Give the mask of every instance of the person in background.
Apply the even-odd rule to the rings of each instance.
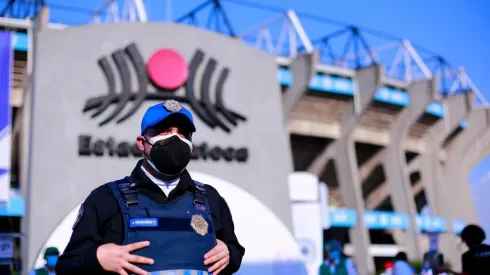
[[[29,273],[29,275],[55,275],[55,269],[58,258],[60,254],[57,248],[55,247],[49,247],[45,250],[44,254],[44,258],[46,262],[45,266],[41,268],[34,270]]]
[[[393,275],[414,275],[415,273],[413,268],[409,265],[408,261],[408,257],[406,253],[404,252],[399,252],[394,258]]]
[[[432,269],[430,265],[430,262],[424,257],[423,263],[421,269],[421,275],[433,275],[433,273]]]
[[[444,272],[444,255],[440,252],[438,251],[437,247],[434,247],[424,254],[423,258],[422,275],[442,274],[446,274],[440,272]]]
[[[485,275],[490,274],[490,246],[482,243],[486,238],[485,232],[480,226],[476,225],[468,225],[463,229],[461,233],[461,237],[462,241],[466,244],[469,250],[462,255],[462,267],[463,271],[461,273],[453,271],[447,270],[443,270],[456,275]]]
[[[320,265],[319,275],[357,275],[354,265],[351,259],[343,253],[342,245],[336,240],[332,240],[327,243],[325,247],[325,260],[321,266]]]

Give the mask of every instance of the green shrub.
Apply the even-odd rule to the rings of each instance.
[[[423,265],[423,261],[421,260],[412,260],[408,263],[414,268],[417,273],[420,273]],[[445,262],[444,265],[445,268],[451,269],[452,267],[451,263],[449,262]]]

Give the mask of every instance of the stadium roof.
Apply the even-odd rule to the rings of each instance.
[[[207,0],[173,21],[182,24],[187,24],[216,31],[230,36],[240,38],[249,44],[276,56],[279,64],[287,65],[296,55],[306,52],[318,51],[319,57],[319,65],[340,76],[349,77],[353,76],[353,69],[371,65],[376,63],[385,65],[385,76],[391,79],[390,83],[400,87],[406,87],[411,81],[433,77],[440,78],[440,88],[442,96],[469,91],[474,92],[478,104],[488,107],[488,102],[462,67],[454,67],[443,57],[407,40],[364,28],[358,27],[341,22],[327,19],[317,15],[303,13],[251,2],[236,0]],[[82,22],[53,22],[68,26],[93,23],[126,22],[140,22],[153,21],[143,0],[108,0],[99,9],[91,10],[59,5],[47,5],[53,10],[86,14],[87,21]],[[42,6],[46,4],[44,0],[0,0],[0,17],[6,18],[27,19],[34,18]],[[236,22],[234,14],[227,9],[232,6],[240,6],[235,12],[259,12],[270,19],[260,22],[255,26],[243,26],[242,22]],[[171,12],[171,0],[166,0],[167,6],[166,14]]]

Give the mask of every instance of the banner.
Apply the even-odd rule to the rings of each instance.
[[[7,201],[9,197],[10,187],[10,179],[11,135],[11,130],[10,123],[11,125],[10,106],[10,83],[12,63],[11,34],[7,32],[0,32],[0,209],[7,207]]]
[[[4,235],[0,235],[0,259],[11,259],[13,256],[13,240],[12,236]]]
[[[14,32],[16,33],[12,33],[12,37],[11,41],[12,43],[11,48],[16,51],[18,51],[27,52],[29,47],[27,46],[29,46],[28,41],[29,43],[28,36],[26,33],[22,33]]]

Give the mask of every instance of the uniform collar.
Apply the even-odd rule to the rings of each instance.
[[[140,160],[132,171],[131,176],[132,181],[136,184],[135,187],[157,187],[157,185],[153,183],[143,171],[141,168],[142,163],[143,165],[143,160]],[[179,182],[176,188],[176,189],[183,190],[189,190],[194,185],[191,177],[187,170],[183,170],[185,171],[181,174]]]

